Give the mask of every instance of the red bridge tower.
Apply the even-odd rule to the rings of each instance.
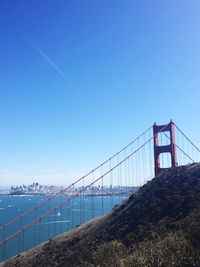
[[[155,177],[162,169],[166,169],[160,166],[160,154],[165,153],[170,153],[171,157],[171,167],[173,167],[177,166],[176,149],[175,141],[175,137],[174,124],[172,120],[171,120],[169,124],[165,125],[157,125],[155,122],[153,126],[154,144],[154,155]],[[170,144],[168,145],[159,145],[159,141],[158,137],[159,133],[163,133],[161,132],[169,132],[170,134]]]

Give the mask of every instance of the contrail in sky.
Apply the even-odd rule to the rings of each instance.
[[[76,86],[68,76],[59,68],[47,54],[43,51],[29,38],[27,36],[23,35],[23,37],[30,45],[35,50],[40,54],[43,58],[57,73],[66,81],[72,86],[75,88],[76,88]]]

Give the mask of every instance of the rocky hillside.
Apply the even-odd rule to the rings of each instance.
[[[0,265],[5,267],[12,266],[77,266],[133,266],[137,267],[148,266],[200,266],[200,164],[194,164],[186,166],[180,167],[164,171],[157,177],[145,185],[136,193],[132,195],[126,202],[114,209],[111,213],[87,223],[42,245],[20,255]]]

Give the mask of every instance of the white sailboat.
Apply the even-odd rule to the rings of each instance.
[[[60,210],[59,212],[58,210],[57,216],[61,216]]]

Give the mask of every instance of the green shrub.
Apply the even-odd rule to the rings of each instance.
[[[143,242],[126,258],[124,262],[125,266],[136,267],[168,267],[175,266],[173,267],[194,266],[200,266],[200,258],[198,253],[185,238],[182,234],[175,234],[169,233],[166,237],[162,239],[160,238],[156,240]]]
[[[166,237],[162,238],[158,238],[150,241],[149,240],[141,242],[135,249],[131,250],[127,248],[121,243],[117,241],[113,241],[108,243],[104,243],[98,246],[95,251],[90,254],[86,262],[82,262],[81,267],[147,267],[190,267],[188,266],[199,267],[200,265],[200,260],[199,251],[196,251],[189,241],[180,233],[179,234],[169,233]]]
[[[81,267],[93,267],[91,266],[100,267],[106,267],[110,266],[121,267],[125,267],[123,264],[123,259],[127,254],[127,250],[125,246],[121,243],[115,240],[108,243],[104,243],[98,246],[89,256],[87,260],[87,262],[82,262]]]

